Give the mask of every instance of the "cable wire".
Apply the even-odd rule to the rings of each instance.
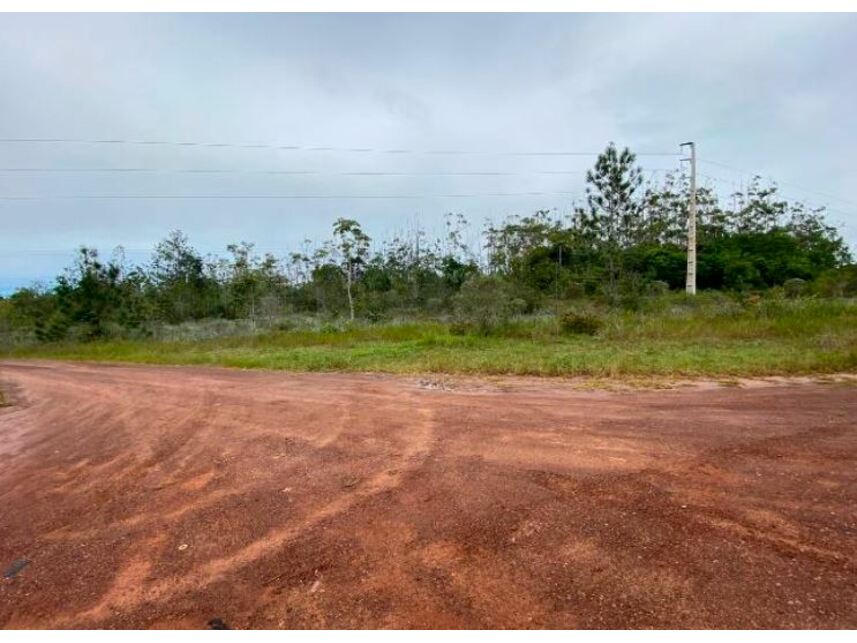
[[[226,195],[198,195],[164,194],[146,195],[142,194],[112,195],[87,194],[77,195],[0,195],[0,201],[75,200],[235,200],[335,200],[344,199],[379,200],[394,199],[408,200],[440,198],[463,198],[504,197],[574,195],[579,193],[562,191],[554,192],[546,192],[533,191],[527,192],[463,193],[429,194],[402,194],[394,195],[386,194],[364,195],[298,195],[264,194]]]
[[[439,172],[354,171],[344,172],[325,172],[313,170],[283,170],[269,169],[253,170],[202,168],[151,168],[131,167],[109,168],[54,168],[32,167],[0,167],[0,173],[65,174],[109,173],[194,174],[247,174],[254,175],[337,176],[378,177],[389,176],[414,177],[472,177],[495,176],[499,177],[549,175],[584,175],[588,170],[568,170],[521,172],[487,171]]]
[[[260,149],[317,152],[336,152],[359,153],[445,155],[486,155],[509,156],[598,156],[603,152],[576,151],[516,151],[440,150],[389,149],[364,147],[304,146],[300,145],[263,143],[259,144],[244,144],[220,142],[114,139],[47,138],[0,138],[0,144],[72,144],[162,146],[243,149]],[[682,155],[677,152],[638,152],[636,156],[664,156],[675,157]]]
[[[836,200],[849,205],[857,207],[857,202],[852,201],[827,193],[800,186],[794,183],[779,181],[773,177],[756,172],[746,170],[727,164],[707,159],[699,159],[698,162],[716,166],[753,177],[759,177],[778,184],[826,198]]]

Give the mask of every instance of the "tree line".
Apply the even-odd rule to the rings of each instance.
[[[294,312],[376,321],[391,315],[440,315],[473,305],[485,310],[531,312],[557,300],[596,297],[611,305],[624,305],[642,295],[684,288],[689,180],[683,173],[667,174],[662,180],[645,182],[633,152],[609,144],[588,173],[585,202],[566,213],[544,210],[484,226],[477,249],[465,242],[470,224],[462,214],[447,214],[444,233],[430,240],[423,231],[375,244],[358,220],[343,217],[334,222],[330,238],[314,249],[306,247],[283,258],[255,252],[253,243],[229,244],[226,256],[203,256],[182,232],[174,231],[156,246],[148,263],[132,266],[119,251],[103,259],[94,248],[81,247],[73,264],[48,287],[24,287],[0,302],[0,330],[33,333],[39,340],[92,339],[115,333],[145,333],[155,324],[173,324],[207,318],[270,320]],[[841,235],[826,220],[824,211],[781,197],[776,186],[757,179],[722,203],[713,188],[698,188],[698,288],[741,291],[779,287],[839,295],[857,295],[857,268]]]

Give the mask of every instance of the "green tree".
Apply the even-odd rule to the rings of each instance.
[[[360,267],[365,264],[369,249],[370,237],[364,233],[357,220],[338,218],[334,224],[333,229],[335,246],[340,258],[340,268],[345,280],[347,298],[349,309],[350,320],[355,320],[355,312],[353,290],[353,285],[359,273]]]
[[[206,265],[204,259],[190,244],[187,236],[176,229],[156,245],[149,273],[159,307],[166,320],[175,323],[190,319],[198,319],[213,313],[211,303],[217,300],[217,283],[206,272]]]
[[[614,144],[610,143],[603,153],[597,158],[594,168],[587,172],[586,180],[589,185],[586,190],[587,207],[576,209],[577,218],[582,228],[593,241],[606,263],[609,291],[616,292],[616,283],[622,272],[622,251],[640,241],[643,201],[637,193],[643,182],[641,169],[635,165],[636,157],[628,148],[618,151]]]
[[[73,324],[79,325],[84,338],[91,339],[105,335],[107,323],[115,320],[122,303],[122,270],[119,263],[112,261],[104,262],[99,259],[97,250],[93,248],[81,247],[74,265],[58,278],[55,293],[57,304],[57,316],[50,320],[49,327],[44,330],[51,339],[57,339],[61,329]]]
[[[221,269],[222,274],[220,278],[228,312],[232,317],[248,317],[255,323],[258,314],[270,315],[276,307],[286,286],[287,281],[280,268],[279,261],[268,252],[262,258],[254,253],[254,244],[246,242],[228,245],[227,249],[231,257]]]

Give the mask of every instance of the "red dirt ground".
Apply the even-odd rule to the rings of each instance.
[[[8,362],[0,364],[0,379],[14,404],[0,411],[0,572],[22,558],[31,563],[11,578],[0,578],[0,625],[9,628],[124,627],[204,628],[212,618],[238,628],[853,628],[857,624],[857,387],[810,383],[721,388],[712,386],[659,391],[586,392],[556,380],[516,380],[507,386],[471,381],[460,389],[426,388],[419,380],[370,375],[292,374],[213,369]]]

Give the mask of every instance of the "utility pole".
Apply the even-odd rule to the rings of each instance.
[[[686,284],[686,294],[696,295],[697,255],[696,231],[697,225],[696,150],[694,142],[683,143],[680,147],[690,147],[690,157],[682,160],[690,161],[690,191],[688,209],[687,240],[687,261]]]
[[[416,212],[414,217],[415,225],[415,245],[416,255],[415,257],[416,263],[414,271],[414,297],[415,301],[419,301],[420,279],[420,270],[421,266],[420,261],[420,217],[419,212]]]

